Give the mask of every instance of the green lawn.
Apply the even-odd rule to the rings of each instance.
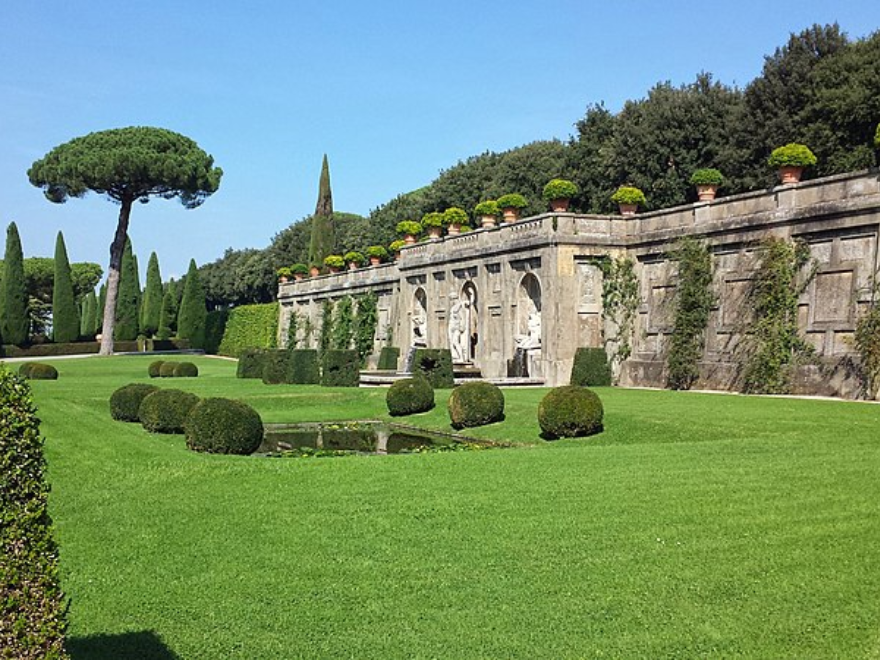
[[[524,444],[514,449],[393,456],[293,459],[197,455],[186,450],[181,436],[150,436],[138,426],[111,421],[106,401],[117,386],[146,379],[147,357],[58,360],[59,381],[32,383],[47,439],[52,511],[61,548],[64,588],[71,598],[69,638],[74,658],[542,658],[619,657],[878,658],[880,648],[880,406],[856,403],[611,389],[598,389],[606,408],[606,432],[592,439],[540,441],[534,412],[546,389],[507,390],[507,420],[474,431],[472,435]],[[162,380],[162,386],[245,399],[269,422],[384,418],[384,390],[278,386],[234,379],[234,363],[203,358],[199,379]],[[449,430],[442,391],[437,410],[406,420],[425,427]]]

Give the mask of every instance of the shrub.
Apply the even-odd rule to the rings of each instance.
[[[454,376],[450,349],[417,349],[413,361],[413,373],[425,377],[434,389],[448,389],[454,387]]]
[[[52,522],[48,510],[49,487],[45,478],[45,461],[37,416],[28,385],[4,368],[0,367],[0,463],[0,591],[0,601],[3,605],[0,621],[0,657],[21,659],[65,658],[63,646],[66,626],[66,608],[65,597],[58,584],[58,550],[52,536]]]
[[[247,455],[251,454],[258,449],[263,440],[264,430],[261,417],[252,407],[239,401],[223,398],[207,398],[197,403],[188,414],[184,426],[187,446],[194,451],[213,453]]]
[[[263,368],[261,377],[264,384],[279,384],[287,382],[289,350],[277,350],[265,351],[262,358]]]
[[[316,384],[320,382],[320,374],[318,358],[318,351],[315,349],[297,349],[289,351],[288,365],[287,382],[297,384]]]
[[[276,273],[279,278],[288,278],[292,276],[292,271],[290,267],[284,266],[277,269]]]
[[[396,226],[396,231],[401,234],[416,236],[422,233],[422,227],[420,223],[409,220],[399,222]]]
[[[768,160],[768,164],[772,167],[807,167],[816,165],[817,161],[816,157],[808,147],[802,144],[796,143],[789,143],[787,145],[774,149]]]
[[[244,349],[239,356],[236,376],[239,378],[262,378],[264,353],[267,352],[263,349],[250,348],[252,349]]]
[[[491,383],[479,381],[462,384],[453,389],[448,401],[448,410],[452,426],[457,429],[480,426],[503,420],[504,416],[504,396],[499,387]]]
[[[553,179],[545,185],[542,193],[543,199],[547,201],[559,199],[570,199],[574,197],[578,194],[579,190],[578,186],[573,182],[563,179]]]
[[[545,438],[550,439],[562,437],[578,437],[592,435],[602,431],[603,407],[599,397],[592,391],[587,388],[574,385],[553,388],[541,401],[538,408],[538,421]]]
[[[229,316],[219,348],[219,354],[230,356],[238,356],[244,349],[257,348],[272,348],[276,346],[279,310],[278,302],[266,304],[238,306],[229,311]],[[260,377],[259,372],[256,377]]]
[[[160,372],[161,367],[165,362],[161,360],[157,360],[152,362],[148,366],[148,374],[150,378],[155,378],[160,377],[161,373]]]
[[[341,255],[337,255],[329,255],[323,259],[323,264],[329,268],[342,268],[345,263],[343,258]]]
[[[159,389],[145,397],[141,403],[138,414],[142,425],[147,431],[154,433],[183,433],[185,419],[191,410],[199,401],[199,397],[191,393],[176,389]]]
[[[449,207],[443,213],[443,222],[447,225],[466,225],[468,222],[468,215],[464,210],[458,207]]]
[[[444,214],[439,212],[429,212],[424,215],[421,221],[422,227],[440,227],[444,226]]]
[[[224,309],[208,311],[205,320],[205,336],[204,351],[209,354],[217,354],[224,335],[226,326],[229,318],[229,310]],[[154,349],[159,350],[155,348],[157,343],[154,339]]]
[[[198,368],[194,363],[188,362],[181,362],[174,368],[173,375],[175,377],[196,377],[200,374]]]
[[[714,168],[702,168],[694,171],[690,178],[690,183],[693,185],[721,185],[723,182],[723,176],[719,170]]]
[[[620,204],[644,205],[646,202],[645,194],[638,188],[630,186],[622,186],[610,197],[611,201]]]
[[[493,200],[487,200],[477,204],[474,209],[474,214],[478,216],[497,216],[500,212],[500,208],[497,202]]]
[[[173,361],[166,361],[161,364],[159,371],[159,376],[163,378],[170,378],[175,376],[175,370],[179,364],[179,362]]]
[[[388,252],[384,246],[380,245],[371,245],[366,248],[366,253],[368,257],[372,257],[381,259],[383,260],[388,258]]]
[[[119,388],[112,393],[110,399],[110,407],[111,417],[116,420],[128,422],[139,422],[139,409],[142,402],[147,396],[159,390],[159,388],[151,384],[133,383]]]
[[[414,378],[407,378],[395,381],[387,391],[386,396],[386,402],[390,416],[403,416],[428,411],[434,407],[434,390],[426,379],[419,377]]]
[[[21,364],[18,370],[18,375],[24,378],[30,378],[30,373],[32,368],[39,363],[33,362],[26,362]]]
[[[359,372],[360,360],[356,350],[340,349],[333,349],[325,352],[323,359],[321,385],[325,386],[348,387],[357,387],[359,383]]]
[[[365,262],[365,258],[363,254],[357,251],[350,251],[345,254],[343,258],[346,263],[356,263],[357,265],[361,265]]]
[[[31,363],[27,378],[34,380],[57,380],[58,376],[58,370],[53,366],[48,364],[38,363]]]
[[[309,273],[309,269],[307,265],[302,263],[295,263],[291,268],[291,273],[294,275],[300,275],[304,276]]]
[[[604,348],[581,348],[576,349],[570,380],[570,385],[587,386],[610,386],[612,381],[611,367]]]
[[[392,252],[397,253],[407,244],[404,240],[396,240],[390,243],[389,248]]]
[[[526,207],[528,203],[524,196],[516,193],[504,195],[497,200],[497,203],[500,209],[509,208],[513,208],[522,209]]]
[[[396,370],[400,354],[400,349],[397,347],[386,346],[381,349],[377,367],[380,370]]]

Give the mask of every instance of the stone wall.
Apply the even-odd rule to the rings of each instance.
[[[818,274],[800,299],[799,325],[824,365],[804,368],[797,381],[798,391],[849,396],[856,395],[858,384],[852,372],[851,338],[858,313],[870,300],[873,274],[877,267],[877,239],[880,222],[880,180],[874,171],[832,177],[625,218],[562,213],[537,216],[512,224],[424,242],[404,249],[399,262],[280,285],[281,336],[285,338],[291,310],[310,317],[317,332],[322,301],[374,290],[380,296],[377,350],[391,338],[404,355],[421,333],[429,347],[449,347],[451,342],[449,316],[466,319],[461,361],[477,366],[486,378],[504,378],[518,345],[527,347],[529,375],[552,385],[567,383],[576,347],[601,345],[615,330],[602,315],[602,275],[595,258],[628,256],[635,259],[640,301],[633,339],[633,354],[618,371],[621,384],[663,386],[666,343],[670,333],[675,286],[675,265],[666,257],[681,236],[691,235],[707,242],[713,256],[717,304],[711,316],[699,387],[729,389],[736,386],[737,364],[735,351],[749,313],[743,301],[756,265],[756,246],[762,237],[772,236],[805,240],[818,264]],[[536,317],[539,321],[539,339],[533,338]]]

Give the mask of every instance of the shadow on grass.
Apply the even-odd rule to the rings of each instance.
[[[120,659],[155,660],[180,660],[180,658],[166,646],[154,631],[141,631],[107,635],[100,635],[67,639],[66,646],[68,652],[73,660],[101,660]]]

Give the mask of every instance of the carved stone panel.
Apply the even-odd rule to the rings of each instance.
[[[813,323],[820,323],[835,322],[846,323],[850,320],[850,312],[853,296],[853,271],[842,271],[838,272],[820,273],[815,278],[815,298],[813,304]]]

